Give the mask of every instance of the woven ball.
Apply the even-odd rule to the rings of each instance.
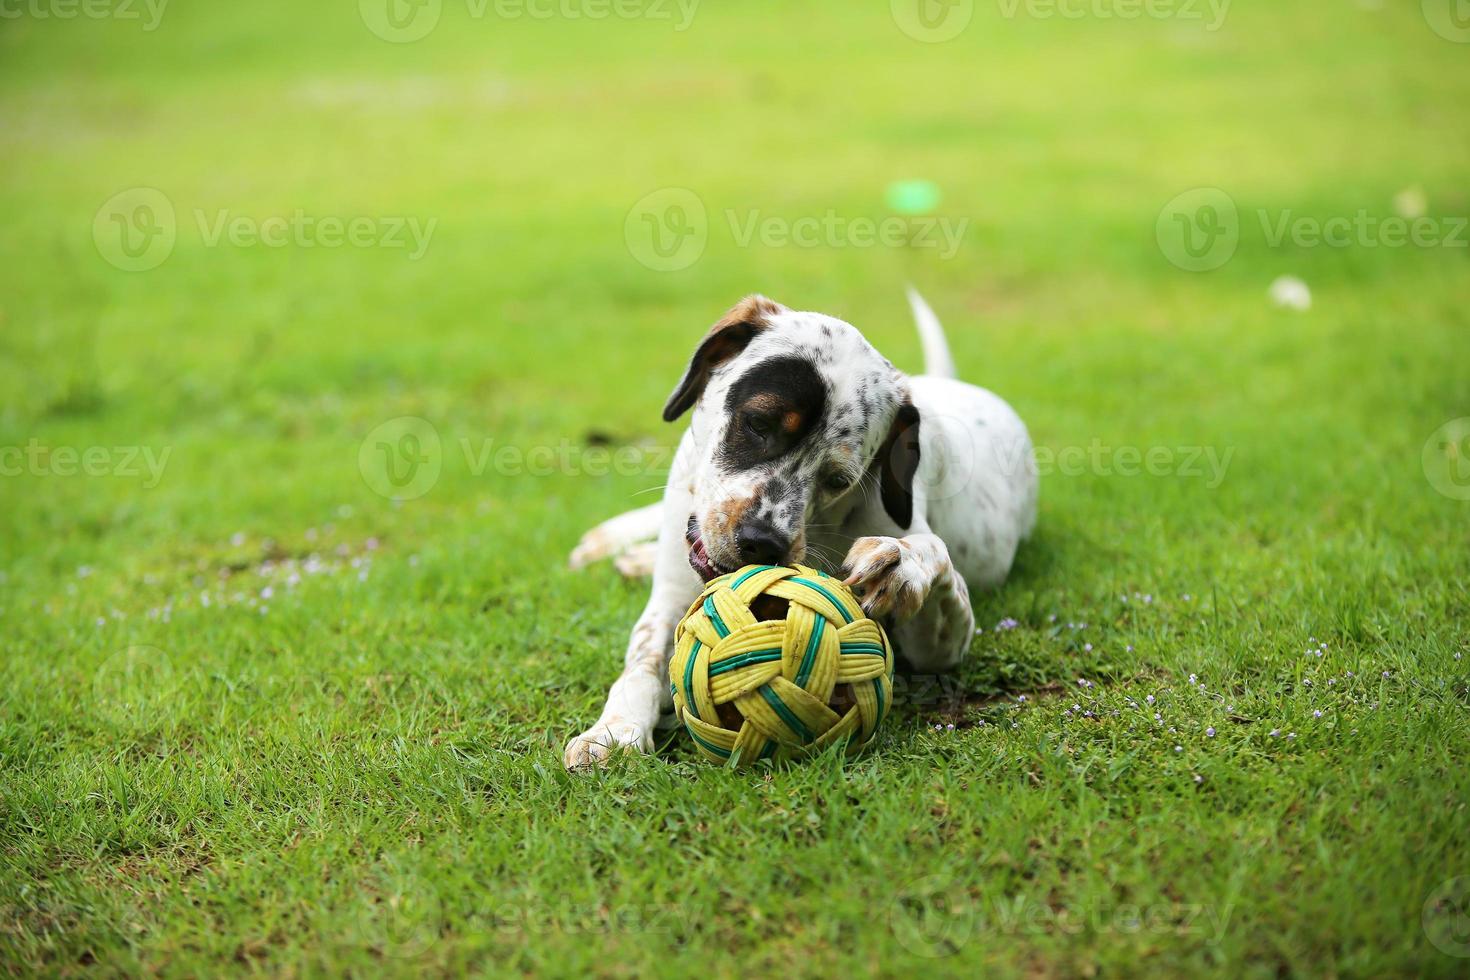
[[[855,754],[873,740],[891,702],[894,660],[891,645],[880,625],[866,616],[851,591],[838,580],[810,567],[749,566],[711,581],[676,629],[670,676],[675,710],[703,756],[716,763],[739,765],[769,758],[795,758],[845,740],[847,754]]]

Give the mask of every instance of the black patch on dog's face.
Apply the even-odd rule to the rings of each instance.
[[[719,453],[721,463],[728,470],[742,470],[776,459],[800,444],[821,422],[826,408],[827,392],[821,376],[810,361],[800,356],[786,355],[764,360],[750,367],[728,390],[725,405],[728,425]]]

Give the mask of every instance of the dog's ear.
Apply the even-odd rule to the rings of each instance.
[[[690,408],[702,394],[712,372],[718,365],[740,353],[756,334],[769,326],[772,318],[786,309],[781,305],[763,296],[753,294],[740,301],[712,326],[695,351],[683,378],[671,395],[663,410],[663,420],[671,423]]]
[[[880,484],[881,498],[885,511],[900,528],[907,529],[912,522],[913,508],[913,483],[920,459],[920,413],[906,396],[898,409],[880,452]]]

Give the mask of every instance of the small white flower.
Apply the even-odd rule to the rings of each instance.
[[[1294,276],[1281,276],[1272,282],[1269,289],[1269,295],[1275,306],[1301,312],[1310,310],[1312,303],[1311,291],[1304,281]]]
[[[1396,213],[1402,218],[1413,220],[1424,216],[1428,210],[1427,198],[1423,188],[1417,185],[1412,185],[1401,190],[1393,197],[1393,206]]]

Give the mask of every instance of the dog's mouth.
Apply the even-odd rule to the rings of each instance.
[[[696,518],[691,515],[686,530],[686,539],[689,544],[688,560],[693,569],[705,584],[728,571],[722,569],[710,558],[699,530]]]

